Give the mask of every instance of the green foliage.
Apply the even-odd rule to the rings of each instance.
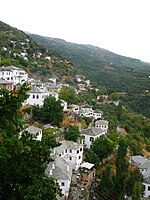
[[[92,149],[90,149],[86,152],[85,157],[85,161],[91,163],[92,163],[96,166],[98,166],[100,162],[100,160],[98,156],[96,154]]]
[[[41,121],[45,123],[50,123],[51,125],[55,125],[59,126],[60,124],[63,120],[63,106],[62,108],[60,100],[56,100],[54,97],[50,96],[46,98],[45,97],[43,107],[41,109]]]
[[[114,145],[112,141],[106,137],[104,136],[102,136],[98,138],[94,141],[93,142],[91,146],[91,148],[95,154],[96,154],[99,159],[99,161],[101,161],[105,158],[106,158],[110,155],[112,154],[114,147]]]
[[[61,89],[59,93],[59,98],[64,100],[65,101],[69,104],[76,104],[78,101],[78,97],[74,89],[70,87],[65,87]]]
[[[134,185],[132,195],[132,200],[141,200],[142,188],[142,184],[140,182],[136,182]]]
[[[102,195],[102,198],[105,197],[107,198],[108,196],[110,199],[113,193],[114,187],[114,175],[113,173],[110,165],[106,165],[106,166],[102,173],[101,178],[101,179],[99,187],[99,192],[101,197]]]
[[[64,135],[65,139],[71,141],[77,142],[77,138],[78,139],[80,135],[79,128],[78,126],[69,125],[66,129],[65,127]]]
[[[121,140],[120,138],[119,145],[117,154],[116,163],[116,177],[115,186],[116,200],[124,200],[125,190],[127,180],[128,176],[128,168],[129,164],[126,158],[127,150],[127,146],[128,148],[126,141],[122,138]]]
[[[142,182],[143,181],[143,177],[138,168],[133,168],[135,169],[131,169],[129,172],[129,176],[127,180],[126,187],[126,189],[125,189],[128,196],[130,196],[134,193],[133,190],[134,187],[137,182]]]
[[[20,106],[21,108],[22,104],[28,97],[27,92],[29,89],[26,83],[17,90],[9,91],[5,89],[0,89],[0,114],[1,118],[0,123],[0,177],[0,199],[11,200],[16,200],[25,199],[29,200],[56,199],[56,193],[61,193],[57,185],[53,179],[44,174],[48,163],[52,160],[50,156],[50,149],[55,147],[57,144],[55,138],[51,136],[44,135],[41,141],[38,141],[33,138],[33,136],[26,132],[22,133],[20,138],[20,132],[22,128],[22,124]]]
[[[98,83],[102,86],[109,88],[115,91],[125,91],[129,93],[140,93],[150,88],[150,83],[148,78],[148,74],[150,65],[139,60],[126,57],[118,55],[109,51],[90,45],[86,45],[69,43],[63,40],[46,37],[43,37],[35,35],[30,36],[42,44],[47,48],[51,49],[72,62],[78,71],[78,72],[83,74],[91,80]]]
[[[71,80],[75,72],[74,73],[74,68],[72,64],[54,53],[53,54],[51,50],[48,50],[37,43],[28,35],[23,32],[16,29],[0,21],[0,44],[1,50],[0,48],[1,59],[0,66],[5,66],[12,65],[28,70],[28,72],[32,73],[33,76],[40,76],[41,79],[47,77],[51,77],[53,73],[53,75],[55,75],[61,79],[65,80],[65,77],[67,77],[67,80]],[[21,53],[26,53],[26,55],[21,55]],[[47,57],[49,58],[51,59],[47,59]]]

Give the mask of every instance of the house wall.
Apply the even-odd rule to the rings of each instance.
[[[67,180],[63,180],[59,179],[57,181],[58,185],[59,183],[60,189],[62,189],[62,194],[66,196],[67,198],[68,196],[70,187],[71,179],[71,178]],[[61,184],[64,183],[64,186]]]
[[[100,113],[93,113],[94,120],[95,119],[97,119],[102,117],[102,114]]]
[[[74,150],[76,149],[72,149],[72,153],[71,154],[69,149],[67,154],[70,158],[69,157],[69,162],[71,162],[73,166],[73,169],[78,170],[78,169],[80,166],[82,162],[83,158],[83,145],[81,148]]]
[[[29,93],[29,97],[26,101],[26,104],[33,105],[37,105],[42,106],[45,98],[50,94],[46,93]]]
[[[20,84],[22,84],[23,81],[27,81],[28,77],[28,74],[23,70],[18,69],[20,70],[15,69],[17,70],[12,69],[14,70],[0,71],[0,78],[4,78],[2,79],[9,81],[14,83],[12,84],[16,84],[15,85],[19,83]]]
[[[82,135],[85,137],[84,139],[84,143],[86,149],[87,147],[89,149],[92,143],[95,139],[103,135],[105,135],[105,132],[102,133],[96,136],[89,135],[81,134]],[[93,141],[91,141],[90,140],[91,136],[93,139]]]
[[[143,183],[143,185],[145,188],[143,197],[148,198],[149,197],[150,199],[150,184],[147,183]]]
[[[108,127],[107,125],[95,125],[95,128],[98,128],[104,131],[106,132],[104,133],[107,133]]]

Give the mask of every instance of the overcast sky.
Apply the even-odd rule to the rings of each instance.
[[[150,62],[150,0],[1,0],[0,7],[0,20],[21,30],[45,36],[65,39],[66,41],[83,44],[91,44],[107,49],[116,53]]]

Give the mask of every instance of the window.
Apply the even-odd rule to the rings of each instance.
[[[79,156],[79,159],[81,159],[81,156]]]
[[[35,96],[38,98],[36,99],[39,99],[39,95]]]
[[[148,191],[150,191],[150,186],[148,186]]]
[[[72,153],[72,149],[70,149],[70,153]]]
[[[82,148],[80,148],[80,151],[82,151]]]
[[[33,95],[33,99],[35,99],[35,95]]]
[[[90,141],[93,142],[94,140],[94,138],[92,137],[90,137]]]
[[[67,149],[65,151],[67,154]]]
[[[63,182],[61,182],[61,186],[65,186],[65,183]]]
[[[77,150],[77,155],[79,152],[79,150]]]
[[[72,157],[68,158],[71,160],[72,160]]]

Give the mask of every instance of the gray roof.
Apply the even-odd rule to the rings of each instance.
[[[131,156],[131,161],[135,163],[136,166],[138,166],[146,162],[147,160],[147,159],[139,155],[135,155],[137,156]]]
[[[144,182],[149,183],[150,183],[150,169],[149,169],[143,174]]]
[[[32,134],[36,134],[42,130],[42,129],[39,128],[34,126],[31,126],[25,129],[25,131],[27,131]]]
[[[47,89],[45,88],[41,88],[33,86],[31,90],[30,89],[29,93],[48,93]]]
[[[59,180],[59,179],[63,180],[70,179],[72,174],[72,166],[68,163],[70,162],[68,162],[60,156],[55,156],[53,157],[54,161],[54,162],[49,163],[45,172],[48,176],[52,176],[54,179]],[[52,175],[49,174],[49,171],[52,170]],[[67,165],[69,166],[69,170],[67,172]],[[54,170],[52,166],[52,165],[54,164]]]
[[[145,162],[139,165],[139,168],[142,169],[150,169],[150,160],[146,160]]]
[[[108,125],[108,121],[106,120],[97,120],[95,123],[95,125],[103,125],[107,126]]]
[[[0,66],[0,71],[5,71],[18,70],[23,70],[19,68],[14,66],[5,66],[7,67],[2,66],[1,68]]]
[[[94,127],[90,127],[92,128],[84,129],[81,131],[81,134],[86,135],[96,136],[101,134],[105,132],[104,131],[100,129]]]
[[[94,110],[94,113],[99,113],[103,114],[103,111],[102,111],[98,109]]]
[[[63,143],[59,146],[54,148],[53,150],[55,150],[56,154],[59,154],[63,151],[67,149],[72,149],[76,150],[84,146],[82,145],[84,144],[81,144],[71,141],[64,140],[60,142]]]

